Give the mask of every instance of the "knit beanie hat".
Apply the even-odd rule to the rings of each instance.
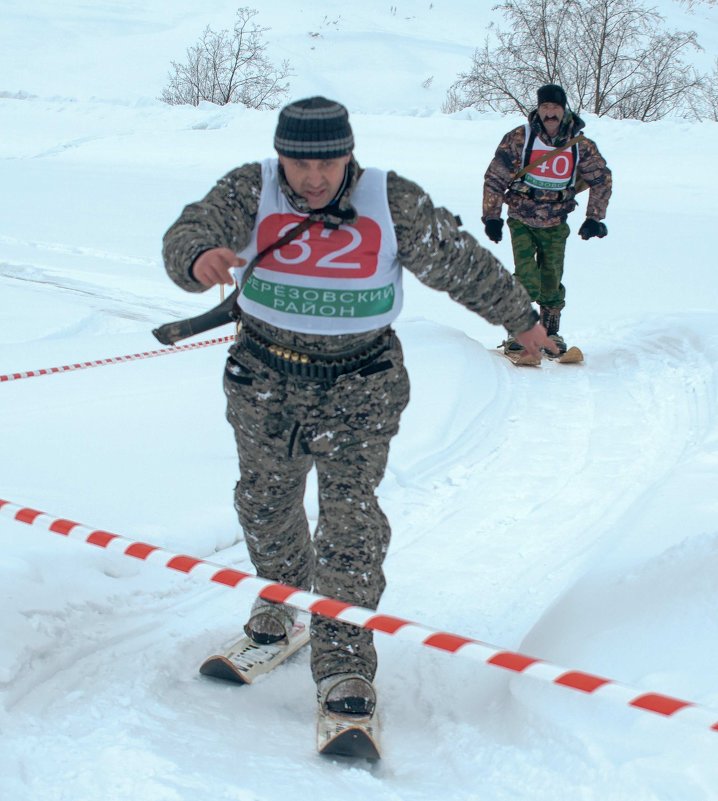
[[[554,84],[548,84],[541,87],[537,90],[537,97],[538,105],[545,103],[556,103],[565,109],[567,105],[567,99],[565,91],[561,86]]]
[[[328,159],[346,155],[352,152],[354,145],[353,133],[349,122],[347,109],[339,103],[320,96],[317,96],[294,102],[283,108],[280,113],[274,139],[274,146],[278,154],[297,159]]]

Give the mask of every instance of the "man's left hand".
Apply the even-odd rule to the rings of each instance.
[[[593,237],[604,238],[607,234],[607,226],[603,222],[590,218],[586,218],[579,229],[578,234],[582,239],[587,240]]]
[[[545,327],[540,323],[536,323],[533,328],[521,333],[514,335],[515,340],[522,345],[529,355],[536,358],[541,357],[541,350],[547,350],[556,355],[560,352],[555,342],[548,337]]]

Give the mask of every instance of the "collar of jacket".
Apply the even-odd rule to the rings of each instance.
[[[278,175],[280,187],[292,206],[300,213],[310,215],[313,220],[323,223],[326,228],[337,228],[342,224],[354,224],[359,216],[351,203],[351,196],[362,171],[353,155],[347,166],[344,180],[335,198],[326,207],[316,210],[311,209],[305,199],[294,191],[287,181],[283,170],[280,165]]]
[[[538,109],[534,109],[529,113],[528,118],[529,123],[532,129],[539,138],[545,143],[555,147],[559,147],[575,135],[585,127],[585,122],[576,113],[569,109],[566,109],[557,134],[552,140],[548,135],[538,115]]]

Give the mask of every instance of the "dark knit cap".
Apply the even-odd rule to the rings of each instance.
[[[346,155],[352,152],[354,145],[353,133],[349,122],[347,109],[339,103],[320,96],[316,96],[291,103],[282,109],[280,113],[274,139],[274,146],[279,154],[296,159],[328,159]]]
[[[556,103],[565,109],[567,105],[567,99],[565,91],[561,86],[554,84],[548,84],[541,87],[537,90],[537,97],[538,105],[548,102],[549,103]]]

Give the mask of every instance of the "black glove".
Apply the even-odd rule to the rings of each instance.
[[[605,224],[592,218],[586,218],[579,230],[578,234],[582,239],[587,240],[593,237],[604,238],[607,234],[607,228]]]
[[[499,243],[502,238],[502,230],[504,223],[503,219],[492,219],[484,219],[485,227],[485,232],[488,238],[495,243]]]

